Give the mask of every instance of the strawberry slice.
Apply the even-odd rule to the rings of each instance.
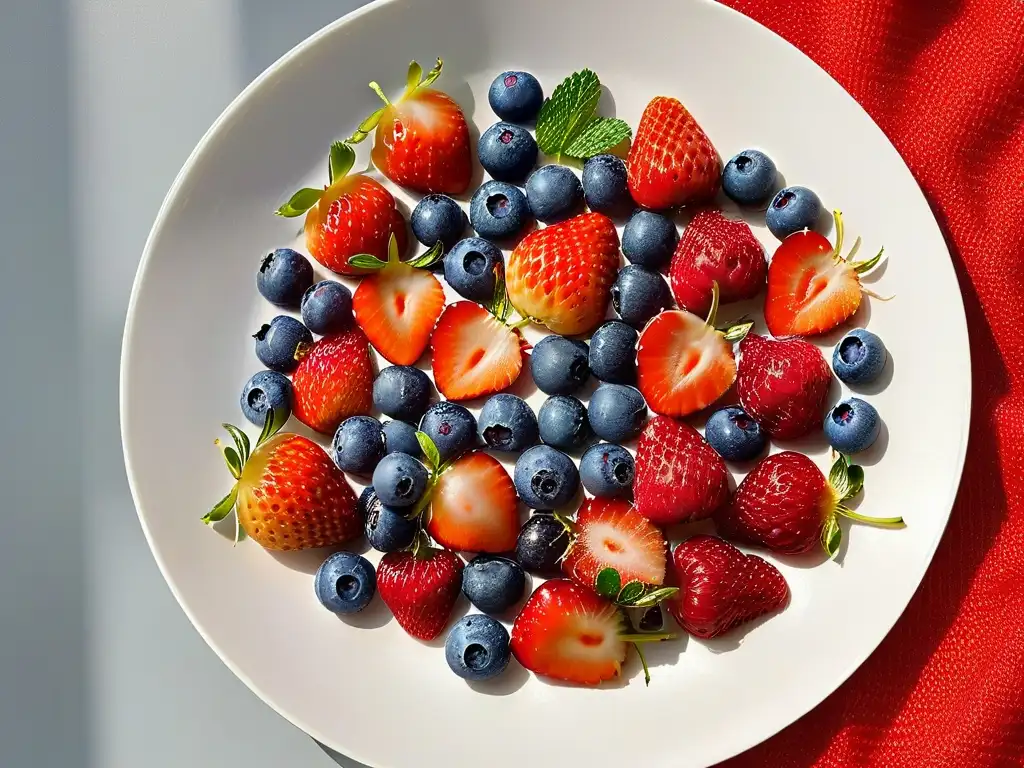
[[[625,635],[627,625],[622,613],[614,604],[603,599],[590,589],[564,579],[554,579],[546,582],[533,593],[514,622],[511,635],[511,652],[523,667],[541,676],[583,685],[596,685],[618,677],[628,649],[628,642],[639,643],[672,639],[671,634]]]
[[[427,528],[428,533],[441,545],[452,550],[475,552],[498,553],[514,551],[519,531],[518,498],[511,478],[501,463],[488,454],[477,451],[462,457],[440,474],[433,491]]]
[[[375,166],[388,178],[400,186],[422,193],[461,194],[468,188],[472,169],[472,150],[467,122],[459,105],[447,94],[429,87],[440,75],[443,62],[438,58],[435,68],[424,76],[419,63],[411,62],[408,72],[406,90],[399,100],[392,103],[376,82],[369,85],[386,105],[367,118],[348,141],[356,144],[362,141],[376,128],[371,158]]]
[[[624,499],[586,499],[577,515],[573,540],[562,567],[565,574],[584,586],[596,588],[598,574],[606,568],[614,568],[619,574],[621,583],[639,582],[652,585],[663,585],[666,569],[667,545],[663,533]]]
[[[400,261],[397,240],[393,236],[389,244],[388,261],[384,262],[368,254],[354,256],[349,261],[350,265],[376,272],[361,281],[353,296],[353,309],[356,321],[380,354],[394,365],[412,365],[420,358],[427,346],[432,332],[445,303],[444,290],[437,278],[425,269],[442,257],[443,247],[440,242],[424,254],[409,262]]]
[[[737,367],[732,348],[733,343],[743,338],[752,326],[750,322],[739,324],[722,332],[713,327],[719,299],[717,283],[713,283],[712,307],[706,321],[686,310],[675,310],[663,312],[652,320],[640,335],[637,354],[638,386],[652,411],[660,414],[683,417],[710,406],[725,394],[736,378]]]
[[[301,346],[296,355],[301,358],[292,378],[293,390],[293,414],[303,423],[320,433],[333,435],[339,424],[350,416],[370,414],[372,406],[373,365],[366,337],[358,327],[352,327],[335,335],[323,337],[308,347]]]
[[[850,318],[859,308],[864,291],[858,275],[868,272],[878,264],[884,249],[867,261],[850,261],[861,245],[858,237],[847,258],[840,256],[844,238],[843,220],[840,211],[834,211],[836,242],[834,248],[822,234],[807,230],[792,234],[783,241],[775,252],[768,271],[768,286],[765,310],[765,321],[771,333],[776,337],[817,335],[828,331]]]
[[[431,640],[440,635],[447,625],[461,589],[463,562],[454,552],[429,548],[420,541],[414,551],[390,552],[381,559],[376,575],[379,594],[400,625],[409,635],[422,640]]]
[[[679,544],[673,552],[674,572],[680,588],[678,596],[666,602],[666,606],[682,628],[692,635],[704,639],[715,637],[784,605],[789,599],[789,588],[784,578],[775,566],[754,555],[746,555],[730,544],[714,536],[696,535]]]

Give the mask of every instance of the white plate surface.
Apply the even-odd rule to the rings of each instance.
[[[852,98],[800,52],[754,22],[724,7],[701,0],[651,0],[626,6],[616,0],[429,0],[386,0],[364,8],[315,35],[268,70],[229,107],[189,159],[158,216],[136,280],[125,335],[121,383],[123,443],[132,491],[153,553],[181,606],[213,649],[263,700],[317,740],[370,766],[404,768],[434,765],[547,768],[632,762],[654,768],[706,766],[741,752],[790,724],[829,695],[863,662],[897,620],[924,574],[949,516],[965,456],[970,397],[970,363],[962,301],[946,247],[925,199],[894,148]],[[504,68],[535,72],[548,91],[570,72],[590,66],[607,86],[601,109],[635,124],[649,98],[664,93],[684,100],[725,158],[750,145],[768,151],[788,181],[817,189],[826,205],[843,209],[850,235],[863,235],[866,254],[885,244],[888,261],[871,288],[896,298],[886,304],[869,298],[854,320],[884,337],[893,362],[868,396],[886,421],[883,437],[864,458],[868,482],[860,508],[870,515],[904,515],[909,527],[896,532],[843,524],[847,542],[841,564],[777,561],[792,587],[792,602],[783,613],[716,642],[683,641],[651,650],[654,681],[646,690],[635,658],[627,662],[624,684],[593,690],[546,684],[513,665],[499,683],[471,687],[447,670],[440,641],[424,645],[406,637],[379,602],[348,624],[323,610],[313,597],[311,574],[323,553],[272,557],[250,541],[236,549],[198,519],[227,489],[229,478],[212,445],[222,420],[241,424],[237,392],[258,367],[249,335],[277,312],[254,291],[255,267],[268,248],[296,245],[298,223],[270,215],[293,189],[324,183],[327,147],[378,105],[366,83],[376,78],[391,92],[400,91],[409,59],[429,64],[438,55],[446,60],[439,86],[455,96],[478,131],[496,121],[485,100],[489,81]],[[826,446],[816,441],[798,446],[827,466]],[[762,225],[754,228],[770,252],[775,243]],[[245,723],[235,723],[233,737],[244,738]]]

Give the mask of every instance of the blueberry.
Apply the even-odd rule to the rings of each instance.
[[[538,422],[536,416],[528,404],[520,397],[509,394],[497,394],[490,398],[482,407],[478,421],[478,432],[485,445],[493,449],[506,452],[519,452],[536,443],[538,438]]]
[[[374,382],[372,391],[373,403],[376,408],[390,417],[410,422],[417,422],[427,410],[433,389],[430,379],[422,370],[412,366],[390,366],[381,370]]]
[[[705,437],[708,442],[725,460],[738,462],[751,460],[763,452],[767,442],[767,436],[756,421],[742,408],[737,406],[729,406],[715,411],[709,418],[705,427]]]
[[[589,366],[591,371],[600,381],[617,384],[633,384],[636,379],[636,347],[638,340],[638,334],[636,330],[621,321],[613,320],[602,324],[592,335],[590,343]]]
[[[887,350],[881,339],[875,334],[863,329],[853,329],[842,338],[833,353],[832,366],[838,378],[847,384],[856,385],[868,384],[876,380],[881,374],[887,360]]]
[[[766,224],[771,233],[780,240],[796,232],[807,229],[813,229],[822,210],[820,199],[814,192],[807,188],[799,186],[791,186],[783,189],[776,194],[766,212]]]
[[[449,285],[465,298],[478,303],[487,304],[491,302],[494,296],[496,281],[496,269],[503,269],[504,262],[501,250],[488,241],[478,237],[470,237],[460,241],[449,251],[444,260],[444,276]]]
[[[585,342],[554,335],[548,335],[541,339],[533,348],[530,358],[530,370],[537,387],[546,394],[570,394],[579,390],[589,380],[590,372],[588,362],[589,351]]]
[[[547,445],[539,445],[528,449],[517,460],[514,470],[514,484],[521,499],[528,506],[535,509],[554,509],[565,505],[574,497],[579,485],[579,475],[575,464],[567,455]]]
[[[525,179],[536,163],[538,152],[538,147],[532,135],[522,127],[510,123],[500,122],[490,127],[482,134],[478,144],[478,157],[481,164],[493,179],[500,181],[519,182]]]
[[[429,406],[420,422],[419,429],[432,439],[443,461],[453,460],[476,445],[477,423],[471,412],[463,406],[446,401],[442,401]]]
[[[519,564],[507,558],[492,555],[482,554],[473,558],[466,566],[463,573],[463,592],[472,604],[485,613],[493,614],[502,613],[517,603],[523,595],[525,588],[525,573]]]
[[[572,170],[564,165],[544,165],[532,173],[527,180],[525,188],[528,202],[534,218],[545,223],[551,223],[568,217],[579,209],[583,201],[583,190],[580,180]]]
[[[373,472],[373,485],[379,498],[384,505],[400,508],[410,507],[420,500],[425,490],[429,478],[427,470],[419,460],[407,454],[393,453],[384,456],[379,462]]]
[[[417,458],[423,454],[416,436],[416,428],[410,424],[399,420],[388,420],[382,426],[385,442],[385,454],[396,453],[404,453]]]
[[[587,205],[593,211],[610,215],[624,215],[635,205],[628,191],[626,165],[622,158],[609,154],[603,154],[592,157],[585,162],[582,174],[582,184]]]
[[[575,451],[581,448],[589,438],[591,434],[586,408],[581,401],[574,397],[563,395],[556,395],[547,399],[540,409],[538,418],[541,440],[547,444],[564,451]]]
[[[260,371],[252,376],[244,386],[240,399],[240,406],[246,418],[255,425],[262,427],[265,423],[268,410],[286,409],[290,414],[293,396],[291,381],[282,374],[275,371]]]
[[[295,355],[300,344],[312,344],[313,340],[311,333],[302,323],[292,317],[282,315],[274,318],[269,324],[265,324],[254,334],[256,355],[260,361],[270,369],[285,373],[292,371],[299,365]]]
[[[654,317],[672,304],[671,292],[666,281],[658,272],[636,265],[630,264],[620,270],[617,278],[611,289],[611,296],[613,308],[623,321],[640,330]]]
[[[314,278],[313,268],[306,258],[292,249],[285,248],[274,251],[263,258],[257,276],[257,287],[260,294],[274,305],[298,310],[304,292],[312,285]]]
[[[352,474],[370,476],[379,462],[385,456],[385,439],[381,424],[377,419],[366,416],[353,416],[342,422],[336,431],[332,441],[331,451],[335,464],[342,470]]]
[[[368,605],[376,591],[376,576],[373,566],[362,556],[349,552],[341,551],[330,555],[317,570],[314,581],[315,593],[322,605],[329,610],[341,614],[349,614],[359,612]]]
[[[447,251],[462,237],[468,223],[466,215],[460,205],[450,197],[440,194],[429,194],[421,199],[414,209],[410,218],[412,231],[417,240],[425,246],[432,247],[440,240]]]
[[[520,71],[506,71],[495,78],[488,91],[488,101],[495,114],[503,120],[522,123],[533,120],[538,114],[544,99],[542,87],[533,75]]]
[[[490,181],[483,184],[473,195],[470,206],[470,218],[474,229],[483,237],[502,240],[512,238],[521,232],[529,221],[529,207],[525,195],[515,186],[498,181]]]
[[[610,443],[600,443],[589,448],[582,457],[579,468],[582,483],[587,491],[595,497],[616,497],[625,496],[630,493],[635,475],[635,461],[629,451],[619,445]]]
[[[487,616],[481,615],[466,615],[453,626],[446,639],[445,646],[445,658],[452,671],[464,679],[475,681],[487,680],[501,674],[507,666],[511,658],[509,633],[501,623]]]
[[[371,547],[382,552],[390,552],[404,549],[411,545],[419,528],[417,521],[407,519],[401,511],[386,506],[382,503],[371,484],[364,489],[357,503],[357,511],[365,517],[364,530],[366,538]]]
[[[644,210],[636,210],[624,226],[622,241],[622,250],[625,257],[633,264],[645,267],[652,270],[659,270],[669,264],[679,242],[679,234],[675,224],[671,219],[660,214]]]
[[[602,383],[595,391],[591,398],[588,410],[588,415],[591,427],[596,435],[604,440],[617,443],[627,441],[639,435],[647,416],[647,406],[640,392],[633,387],[615,384]]]
[[[349,289],[340,283],[329,280],[324,280],[308,288],[302,297],[301,304],[301,314],[303,323],[314,333],[325,335],[336,333],[348,326],[352,321],[352,295]]]
[[[748,149],[736,155],[725,165],[722,175],[722,188],[727,197],[741,205],[750,206],[760,205],[770,197],[777,179],[777,170],[773,161],[763,153],[757,150]]]
[[[516,548],[516,559],[527,570],[541,574],[551,574],[560,572],[560,563],[570,544],[570,537],[565,525],[551,514],[539,512],[529,518],[523,526],[518,536]]]
[[[858,398],[852,397],[838,403],[827,415],[824,422],[824,431],[831,446],[840,453],[851,454],[863,451],[870,447],[877,439],[880,429],[880,419],[875,407]]]

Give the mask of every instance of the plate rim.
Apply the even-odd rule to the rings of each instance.
[[[399,3],[404,0],[373,0],[325,25],[298,43],[263,70],[225,107],[199,140],[177,173],[159,208],[145,243],[133,281],[122,336],[118,383],[120,437],[127,479],[133,503],[149,549],[167,586],[192,626],[225,666],[270,709],[321,745],[370,768],[393,768],[358,754],[311,728],[276,704],[256,683],[237,666],[194,616],[155,545],[136,485],[129,445],[130,417],[127,411],[127,388],[132,359],[130,349],[139,294],[156,244],[166,226],[171,209],[186,179],[204,155],[212,142],[261,87],[292,61],[341,28],[382,7]],[[808,706],[797,708],[784,725],[746,728],[747,737],[739,737],[713,764],[740,755],[791,726],[836,693],[879,647],[905,613],[933,563],[935,554],[948,526],[961,485],[969,442],[973,401],[973,368],[969,341],[970,337],[959,274],[946,237],[924,192],[903,157],[870,114],[831,74],[795,45],[758,21],[731,7],[712,0],[688,0],[693,3],[714,7],[735,19],[735,23],[749,24],[756,34],[768,35],[794,51],[837,86],[895,153],[910,176],[921,202],[927,207],[941,237],[957,289],[956,317],[949,318],[963,338],[966,357],[964,384],[965,399],[959,450],[956,460],[955,479],[941,525],[927,548],[927,556],[910,592],[893,620],[875,642],[866,644],[860,652],[854,654],[823,695]]]

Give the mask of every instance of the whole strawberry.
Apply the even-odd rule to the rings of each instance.
[[[423,640],[431,640],[439,636],[448,624],[462,585],[463,561],[453,552],[428,547],[421,540],[413,551],[392,552],[384,555],[377,569],[377,589],[382,599],[394,615],[400,626],[411,636]]]
[[[795,338],[776,340],[750,333],[740,344],[741,355],[736,379],[737,391],[741,404],[769,435],[778,439],[795,439],[821,427],[831,381],[831,371],[821,351],[811,343]]]
[[[784,605],[789,599],[789,590],[785,579],[775,566],[754,555],[746,555],[730,544],[714,536],[696,535],[679,544],[673,552],[672,561],[680,591],[676,597],[666,601],[666,606],[682,628],[695,637],[712,638]]]
[[[711,515],[728,500],[728,472],[721,457],[694,428],[684,422],[664,416],[656,416],[649,421],[639,440],[636,456],[636,476],[634,482],[635,507],[639,513],[656,524],[664,526],[704,519]]]
[[[633,198],[641,207],[657,210],[699,202],[712,198],[718,190],[721,172],[721,161],[712,143],[693,117],[679,100],[668,97],[660,96],[653,99],[645,109],[629,153],[627,181]]]
[[[604,321],[619,263],[619,238],[613,222],[606,216],[596,213],[584,213],[568,220],[533,232],[521,241],[510,255],[506,269],[506,277],[509,299],[520,313],[559,335],[588,334]]]
[[[739,541],[760,545],[781,554],[800,554],[810,551],[820,544],[831,559],[836,556],[841,540],[841,530],[836,519],[838,515],[886,527],[902,527],[903,518],[875,518],[864,516],[844,506],[844,502],[856,496],[863,486],[864,474],[861,466],[851,465],[843,455],[835,461],[827,479],[811,459],[801,454],[788,451],[766,457],[742,481],[729,504],[720,509],[714,516],[716,527],[723,536]]]
[[[297,354],[301,359],[293,375],[293,414],[303,423],[321,434],[333,435],[339,424],[350,416],[370,414],[372,407],[373,366],[366,337],[358,327],[352,327],[334,335],[321,338],[308,347],[300,347]]]
[[[305,227],[306,246],[312,256],[326,268],[343,275],[359,275],[366,271],[349,264],[349,259],[358,254],[369,254],[380,259],[387,259],[389,238],[397,238],[399,252],[404,253],[408,240],[405,221],[395,206],[395,199],[379,182],[366,175],[349,173],[355,160],[355,153],[349,145],[337,141],[331,148],[329,168],[331,184],[322,190],[309,188],[302,189],[277,211],[278,215],[291,218],[306,214]]]
[[[681,308],[702,316],[707,315],[712,303],[713,284],[717,281],[720,291],[720,303],[725,303],[753,298],[764,288],[768,269],[763,248],[745,221],[727,219],[719,210],[706,210],[697,214],[686,227],[671,261],[669,272],[672,291],[677,303]]]
[[[399,100],[392,103],[376,83],[369,84],[386,105],[364,121],[348,142],[355,143],[363,141],[371,130],[376,129],[371,158],[375,166],[388,178],[404,188],[426,194],[437,193],[456,195],[463,193],[469,185],[472,167],[472,153],[467,122],[459,105],[447,94],[429,87],[440,75],[443,62],[438,58],[435,68],[424,76],[419,64],[413,61],[409,67],[406,90]]]
[[[321,447],[303,436],[288,433],[276,434],[287,418],[285,411],[269,411],[263,433],[250,455],[249,440],[241,430],[230,425],[224,425],[234,440],[234,447],[224,447],[225,460],[236,481],[230,492],[203,520],[207,524],[223,520],[233,509],[236,513],[236,541],[241,530],[266,549],[283,551],[333,546],[345,543],[361,535],[364,523],[357,509],[356,497],[345,476]]]

